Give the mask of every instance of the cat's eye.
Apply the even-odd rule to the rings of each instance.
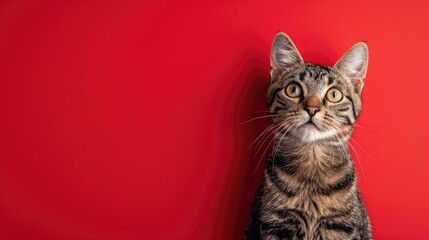
[[[299,84],[295,83],[290,83],[285,89],[285,91],[286,95],[292,98],[296,98],[301,96],[302,94],[302,90]]]
[[[342,100],[343,96],[342,92],[338,89],[336,88],[332,88],[328,90],[325,97],[326,97],[327,100],[331,102],[336,103]]]

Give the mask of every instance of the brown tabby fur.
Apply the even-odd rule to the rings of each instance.
[[[343,240],[372,239],[371,229],[368,217],[356,186],[356,176],[353,163],[347,147],[347,142],[351,134],[357,117],[361,109],[361,93],[366,74],[368,55],[366,44],[359,43],[352,47],[337,63],[333,68],[304,63],[301,57],[289,37],[283,33],[278,33],[274,41],[271,56],[272,78],[267,94],[267,99],[276,129],[273,151],[266,165],[265,177],[256,195],[244,239],[268,239]],[[299,97],[289,97],[284,91],[291,83],[300,86],[302,92]],[[330,102],[327,95],[329,89],[337,89],[343,96],[339,102]],[[313,116],[308,109],[315,106],[317,110]]]

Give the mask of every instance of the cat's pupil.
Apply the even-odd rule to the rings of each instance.
[[[335,100],[337,97],[337,92],[335,91],[333,91],[332,95]]]
[[[294,86],[292,88],[292,93],[297,93],[297,88],[298,87]]]

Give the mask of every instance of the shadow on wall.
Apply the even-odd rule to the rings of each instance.
[[[269,68],[269,43],[250,37],[239,37],[247,40],[247,44],[243,46],[242,53],[238,59],[237,64],[229,75],[230,80],[233,85],[230,87],[224,98],[229,100],[223,103],[228,111],[228,120],[232,120],[233,128],[233,135],[227,135],[235,140],[235,145],[230,158],[234,161],[231,165],[225,186],[219,213],[217,220],[219,227],[211,239],[242,239],[244,234],[244,230],[247,223],[250,207],[257,189],[261,181],[265,167],[266,157],[271,149],[271,134],[261,135],[266,128],[271,125],[271,118],[269,114],[266,102],[266,90],[269,84],[270,79]],[[263,45],[266,50],[262,52],[261,49]]]

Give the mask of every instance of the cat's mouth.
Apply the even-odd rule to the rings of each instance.
[[[301,125],[300,128],[309,129],[309,130],[312,129],[321,131],[321,129],[313,122],[311,118],[307,121],[307,122]]]
[[[335,133],[331,131],[324,131],[318,124],[318,122],[313,121],[309,120],[297,128],[295,134],[299,137],[306,142],[313,142],[319,140],[324,139],[333,135]]]

